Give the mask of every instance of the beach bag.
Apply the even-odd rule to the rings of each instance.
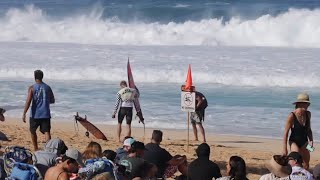
[[[37,168],[33,165],[22,163],[14,163],[14,166],[9,177],[6,179],[11,180],[41,180],[43,179],[40,173]]]
[[[7,175],[10,175],[12,170],[13,170],[15,163],[22,163],[35,165],[36,163],[36,158],[35,156],[30,150],[23,147],[17,146],[9,146],[5,148],[5,151],[3,157],[3,161],[4,169]]]

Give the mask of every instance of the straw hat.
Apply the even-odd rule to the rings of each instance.
[[[310,103],[309,96],[307,93],[300,93],[299,95],[298,93],[297,100],[292,104],[301,103]]]
[[[288,165],[287,160],[285,156],[278,155],[274,155],[266,166],[268,170],[276,176],[281,178],[286,177],[290,175],[292,170],[291,168],[292,167]]]

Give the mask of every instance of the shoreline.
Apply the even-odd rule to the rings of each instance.
[[[222,133],[210,132],[209,133],[210,129],[206,130],[206,126],[204,123],[204,127],[207,135],[218,135],[222,136],[241,137],[245,137],[262,139],[271,140],[282,140],[283,137],[275,137],[259,135],[255,135],[237,134],[232,134]],[[117,125],[116,120],[109,120],[108,123],[99,121],[95,122],[96,121],[89,121],[92,123],[97,126],[106,126],[110,127],[115,126]],[[180,128],[175,129],[173,128],[159,128],[147,127],[145,128],[151,130],[158,129],[168,131],[177,131],[182,132],[180,133],[186,132],[187,128],[184,129]],[[71,118],[69,119],[55,119],[51,122],[54,123],[72,124],[74,123],[74,119],[70,120]],[[134,128],[138,129],[143,128],[142,124],[136,124],[136,122],[134,122],[132,126],[132,128]],[[14,117],[5,117],[8,119],[15,121],[19,121],[20,118]],[[192,127],[190,122],[190,131],[192,134]],[[320,143],[320,140],[316,140],[313,142]],[[114,123],[109,123],[110,122],[116,122]],[[125,125],[125,122],[122,124]]]
[[[241,156],[245,161],[247,165],[248,177],[250,179],[259,179],[261,175],[265,174],[269,172],[266,168],[265,165],[273,155],[282,153],[282,140],[242,136],[236,136],[207,133],[207,142],[211,149],[210,160],[215,161],[220,168],[223,175],[226,175],[226,163],[231,156],[236,155]],[[116,137],[116,128],[112,125],[105,125],[95,124],[107,137],[109,141],[97,140],[90,134],[89,139],[85,135],[85,129],[78,123],[79,130],[75,129],[75,125],[73,122],[53,121],[51,133],[53,138],[58,137],[65,141],[66,145],[77,149],[82,152],[90,141],[95,141],[101,144],[103,150],[110,149],[115,151],[117,148],[122,146],[122,143],[119,143]],[[193,140],[193,134],[191,130],[190,133],[189,152],[187,148],[187,132],[182,130],[180,131],[175,130],[159,129],[163,131],[163,141],[160,145],[174,155],[178,154],[187,156],[189,163],[196,158],[195,150],[200,143],[202,142]],[[29,123],[22,123],[22,120],[15,118],[6,118],[6,122],[0,122],[0,133],[6,135],[9,141],[4,141],[1,137],[1,151],[3,152],[5,146],[17,145],[24,146],[28,148],[32,148],[32,145],[29,130]],[[143,137],[143,128],[132,127],[132,136],[136,139],[145,143],[149,143],[150,141],[153,128],[146,128],[145,133],[145,137]],[[315,165],[320,163],[320,152],[318,148],[319,143],[315,143],[316,150],[311,155],[310,167],[312,169]],[[39,142],[42,140],[42,135],[37,131],[39,148],[42,148],[44,144]],[[124,127],[122,131],[126,131]],[[201,136],[198,137],[201,141]]]

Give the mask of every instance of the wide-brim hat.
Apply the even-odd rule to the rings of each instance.
[[[301,93],[297,95],[297,99],[296,100],[293,104],[300,103],[310,103],[309,96],[307,93]]]
[[[281,178],[286,177],[290,175],[292,170],[290,165],[288,165],[287,160],[288,159],[284,156],[278,155],[274,155],[271,159],[266,165],[267,169],[276,176]]]

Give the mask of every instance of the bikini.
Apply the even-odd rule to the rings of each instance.
[[[291,126],[291,134],[289,140],[291,142],[292,142],[296,143],[299,148],[300,148],[307,144],[308,140],[308,131],[310,126],[309,125],[310,120],[306,111],[306,120],[307,120],[304,126],[299,122],[295,114],[292,111],[292,113],[294,116],[294,123],[292,128]]]

